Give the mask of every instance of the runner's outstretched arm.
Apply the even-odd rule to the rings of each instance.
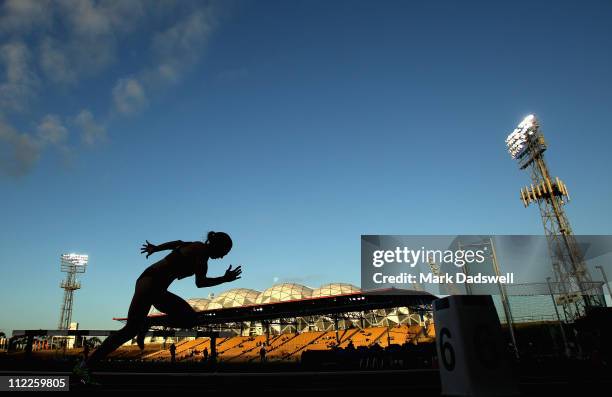
[[[172,250],[177,248],[186,243],[180,240],[168,242],[158,245],[151,244],[147,239],[145,244],[141,247],[141,253],[147,253],[147,258],[153,253],[165,250]]]

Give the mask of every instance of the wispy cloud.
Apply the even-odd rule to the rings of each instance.
[[[0,173],[14,177],[20,177],[26,175],[35,167],[45,149],[57,149],[66,161],[73,152],[68,145],[70,131],[60,116],[55,114],[47,114],[37,123],[33,132],[20,131],[0,117]],[[105,125],[96,120],[90,110],[84,109],[68,122],[79,130],[82,143],[86,146],[92,147],[107,140],[107,131]]]
[[[216,2],[190,1],[177,2],[134,0],[110,0],[106,1],[84,0],[6,0],[0,6],[0,112],[2,132],[0,136],[0,172],[16,176],[24,175],[32,169],[46,148],[53,147],[69,150],[71,146],[79,144],[91,147],[108,140],[107,127],[115,115],[122,116],[135,115],[147,108],[153,98],[166,88],[182,81],[187,73],[201,60],[216,24]],[[31,114],[39,98],[51,96],[56,91],[66,93],[113,69],[109,67],[121,61],[119,50],[137,51],[139,56],[128,63],[122,63],[122,74],[111,78],[114,83],[108,91],[109,102],[106,109],[97,104],[82,103],[77,109],[65,109],[65,115],[42,115]],[[41,120],[31,133],[20,131],[10,119],[17,114],[22,118]],[[134,48],[121,48],[127,42],[137,44]],[[78,130],[80,134],[70,134],[72,128]],[[70,140],[80,135],[80,143]],[[100,119],[100,113],[109,115]]]
[[[171,26],[155,35],[152,42],[152,49],[156,63],[152,70],[162,82],[171,83],[177,82],[183,73],[194,65],[199,60],[212,32],[214,26],[212,9],[199,9],[189,13]]]
[[[0,120],[0,170],[3,174],[15,177],[22,176],[30,172],[40,157],[41,145],[32,135],[20,132],[3,120]]]
[[[3,80],[0,83],[0,107],[7,111],[23,111],[27,104],[34,94],[35,90],[38,85],[38,79],[31,67],[31,55],[29,50],[23,42],[19,41],[12,41],[0,45],[0,64],[4,72]]]
[[[61,72],[59,76],[89,77],[102,71],[117,60],[117,53],[118,41],[130,33],[142,27],[142,23],[146,16],[143,1],[137,0],[100,1],[84,0],[61,0],[55,3],[50,16],[59,26],[53,26],[52,30],[43,35],[42,44],[40,48],[40,58],[47,57],[47,67],[44,71],[50,78],[58,68]]]
[[[122,114],[131,114],[141,110],[147,106],[148,102],[145,92],[158,92],[169,86],[179,83],[183,78],[201,59],[215,26],[216,13],[213,7],[203,7],[196,2],[197,7],[186,7],[182,16],[168,26],[153,35],[150,45],[150,62],[133,76],[118,78],[113,91],[113,96],[116,110]]]
[[[11,109],[21,109],[26,99],[35,93],[33,82],[38,80],[39,75],[52,83],[73,84],[83,77],[88,77],[99,73],[116,60],[117,40],[137,28],[145,13],[142,0],[107,1],[103,2],[88,0],[60,0],[51,2],[46,0],[8,0],[0,6],[0,35],[17,41],[5,43],[2,49],[4,66],[13,72],[12,79],[7,77],[3,91],[13,97]],[[15,70],[19,73],[20,80],[15,80]],[[19,88],[19,96],[14,95]],[[24,45],[27,39],[29,46]]]
[[[65,145],[69,132],[58,115],[48,114],[43,117],[37,125],[35,133],[23,132],[19,131],[5,120],[0,119],[0,172],[6,175],[17,177],[22,176],[30,172],[39,160],[42,152],[46,148],[53,147],[59,150],[65,155],[69,154],[69,149]]]
[[[60,117],[56,115],[48,114],[40,122],[37,127],[38,138],[42,144],[61,145],[67,140],[68,134],[68,129],[64,126]]]
[[[55,83],[66,84],[71,84],[76,82],[78,77],[78,73],[72,65],[72,61],[70,56],[55,39],[51,37],[46,37],[41,42],[39,46],[40,66],[46,78]]]
[[[49,23],[49,17],[52,7],[49,0],[6,0],[0,7],[0,32],[28,32],[35,28],[47,27]]]
[[[84,144],[91,147],[99,143],[104,143],[107,139],[106,127],[95,120],[93,115],[90,110],[84,108],[76,117],[74,121],[75,125],[81,130],[81,139]]]
[[[112,91],[115,108],[122,114],[132,114],[138,112],[146,106],[148,101],[144,89],[139,81],[133,78],[124,78],[117,81]]]

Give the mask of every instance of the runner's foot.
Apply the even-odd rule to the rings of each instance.
[[[78,379],[81,384],[95,386],[100,384],[94,381],[91,374],[91,370],[86,366],[84,362],[80,362],[74,367],[72,372],[74,376]]]

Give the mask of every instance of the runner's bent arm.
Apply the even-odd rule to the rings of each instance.
[[[241,271],[241,267],[239,266],[235,269],[232,270],[231,264],[223,276],[219,277],[207,277],[208,264],[206,259],[203,265],[197,269],[196,274],[195,273],[196,278],[195,282],[197,287],[200,288],[215,286],[223,283],[230,282],[236,280],[240,278]]]

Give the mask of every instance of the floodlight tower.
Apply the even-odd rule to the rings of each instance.
[[[66,273],[66,278],[60,283],[60,287],[64,290],[64,297],[60,315],[60,319],[58,329],[63,330],[69,329],[72,317],[73,301],[74,291],[78,290],[81,286],[80,282],[75,278],[78,273],[85,273],[88,261],[88,255],[81,255],[72,253],[61,255],[61,271]]]
[[[513,159],[517,160],[520,169],[530,169],[531,185],[520,189],[520,198],[526,208],[532,203],[538,203],[554,271],[557,287],[555,292],[559,294],[557,304],[562,305],[567,319],[572,321],[584,315],[590,306],[602,306],[601,295],[597,291],[598,287],[593,282],[564,210],[564,206],[570,199],[569,193],[565,184],[558,177],[552,178],[543,155],[547,148],[544,136],[540,130],[539,123],[534,115],[528,115],[506,139],[508,151]]]

